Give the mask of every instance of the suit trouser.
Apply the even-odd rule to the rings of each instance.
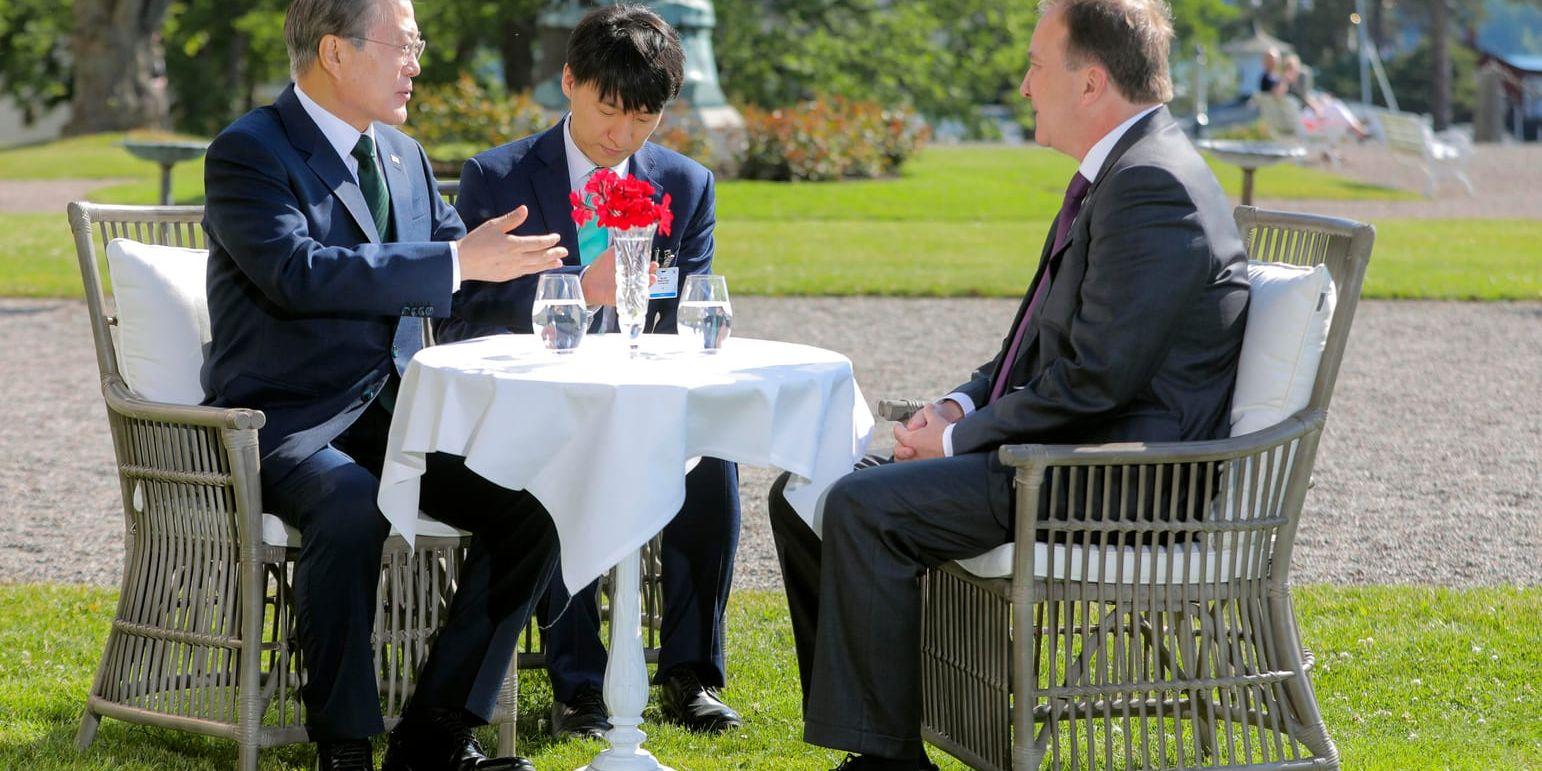
[[[307,675],[303,691],[309,735],[315,742],[367,737],[383,732],[371,641],[382,551],[390,527],[375,503],[390,415],[373,405],[338,440],[305,460],[276,484],[264,484],[264,500],[272,511],[301,531],[302,544],[295,568],[294,591],[299,640]],[[543,507],[528,493],[501,488],[465,468],[462,457],[432,453],[422,480],[421,509],[435,519],[474,534],[445,623],[423,665],[409,710],[456,707],[484,723],[491,720],[499,690],[536,597],[543,593],[556,558],[557,540],[554,525]]]
[[[724,655],[724,616],[731,585],[740,527],[737,465],[720,459],[704,458],[686,477],[686,500],[678,515],[662,530],[661,556],[663,603],[658,676],[663,677],[675,666],[690,665],[705,685],[722,688],[726,683]],[[556,701],[571,702],[583,685],[601,689],[607,654],[601,640],[595,582],[570,599],[557,571],[536,609],[542,624],[547,665]]]
[[[782,492],[789,476],[780,477],[770,492],[770,516],[790,609],[804,700],[805,742],[837,749],[894,758],[918,757],[921,751],[920,596],[919,579],[928,568],[950,560],[976,556],[1012,539],[1012,470],[1002,466],[992,452],[929,460],[862,466],[833,485],[825,498],[822,541],[786,502]]]

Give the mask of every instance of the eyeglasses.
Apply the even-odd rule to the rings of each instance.
[[[420,59],[426,47],[426,40],[418,39],[405,43],[396,43],[359,36],[352,36],[357,40],[375,43],[398,49],[402,61],[406,62],[409,58],[415,61]]]

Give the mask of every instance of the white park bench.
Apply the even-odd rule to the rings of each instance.
[[[1462,183],[1469,195],[1474,194],[1474,187],[1466,172],[1466,165],[1472,150],[1470,140],[1456,132],[1442,132],[1439,136],[1434,132],[1425,116],[1410,113],[1381,110],[1374,110],[1373,115],[1386,145],[1398,158],[1416,164],[1426,175],[1425,196],[1434,198],[1440,175],[1451,175]]]

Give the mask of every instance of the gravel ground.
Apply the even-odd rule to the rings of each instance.
[[[1294,557],[1297,582],[1437,584],[1441,585],[1542,584],[1542,404],[1536,397],[1542,377],[1542,303],[1363,302],[1352,337]],[[0,300],[0,485],[0,582],[35,581],[112,584],[118,579],[122,555],[120,502],[84,308],[78,301]],[[736,300],[740,335],[790,340],[850,352],[867,399],[937,395],[988,357],[1016,307],[1011,300],[783,299],[745,297]],[[779,585],[765,510],[765,496],[773,475],[766,469],[743,469],[744,524],[736,586],[765,588]],[[889,447],[887,427],[881,425],[877,447]]]
[[[51,213],[63,215],[69,202],[86,199],[89,192],[106,186],[135,180],[111,178],[107,179],[8,180],[0,180],[0,212],[17,213]]]
[[[1442,176],[1434,198],[1405,201],[1329,201],[1270,199],[1270,170],[1265,168],[1256,173],[1256,204],[1264,208],[1314,212],[1371,222],[1386,218],[1411,218],[1542,219],[1542,197],[1535,192],[1542,187],[1542,143],[1508,145],[1477,145],[1466,167],[1476,191],[1470,195],[1454,178]],[[1342,162],[1336,167],[1315,166],[1367,183],[1398,188],[1424,194],[1425,176],[1413,162],[1394,155],[1380,145],[1372,143],[1342,147]]]

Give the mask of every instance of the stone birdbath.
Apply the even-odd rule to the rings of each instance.
[[[1195,142],[1196,147],[1208,151],[1224,162],[1238,166],[1243,171],[1243,185],[1241,199],[1242,205],[1252,205],[1254,174],[1258,168],[1285,161],[1300,161],[1307,156],[1307,149],[1300,145],[1279,143],[1274,141],[1208,139]]]
[[[173,204],[171,171],[174,165],[180,162],[197,159],[205,155],[209,142],[194,140],[147,139],[126,139],[122,144],[127,151],[139,158],[156,163],[161,167],[161,190],[160,201],[163,206]]]

